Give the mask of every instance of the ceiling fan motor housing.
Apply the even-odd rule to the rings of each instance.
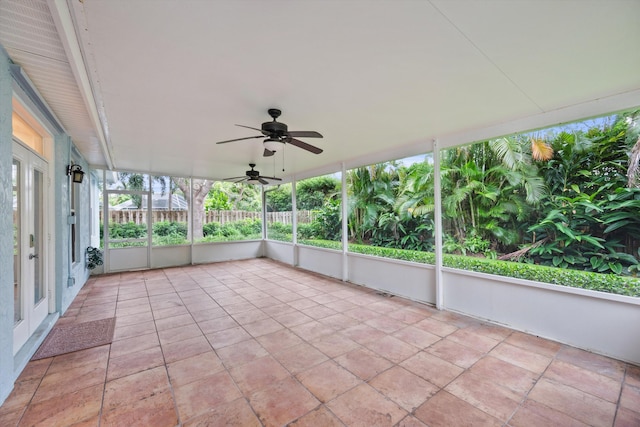
[[[273,137],[281,138],[287,135],[288,129],[287,125],[283,123],[274,121],[269,121],[271,122],[266,122],[262,123],[261,129],[265,135]]]

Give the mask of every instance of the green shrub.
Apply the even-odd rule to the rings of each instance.
[[[109,223],[109,235],[110,239],[121,239],[138,238],[142,238],[146,237],[147,233],[147,224],[141,224],[139,225],[132,222],[126,223]]]
[[[152,227],[154,236],[164,236],[179,235],[186,239],[187,233],[187,223],[183,222],[178,222],[163,221],[154,223]]]
[[[452,268],[523,279],[564,286],[586,289],[635,297],[640,297],[640,279],[612,274],[604,274],[543,266],[532,264],[503,261],[493,259],[472,257],[460,255],[443,254],[443,265]],[[378,247],[358,244],[349,244],[348,248],[350,252],[427,264],[435,264],[435,254],[428,252]],[[299,243],[314,246],[340,250],[341,246],[340,242],[321,240],[300,240]]]

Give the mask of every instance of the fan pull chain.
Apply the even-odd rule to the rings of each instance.
[[[282,172],[285,172],[285,168],[284,164],[285,164],[284,154],[285,152],[286,144],[283,144],[282,157]]]

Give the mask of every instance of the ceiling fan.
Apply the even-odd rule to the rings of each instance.
[[[286,144],[291,144],[315,154],[320,154],[324,150],[304,142],[297,139],[298,137],[311,138],[323,138],[321,134],[315,131],[288,131],[287,125],[281,122],[275,121],[281,114],[281,110],[273,108],[268,110],[268,114],[273,118],[273,121],[263,122],[260,129],[242,125],[235,125],[237,126],[255,130],[261,132],[261,135],[246,137],[216,142],[222,144],[237,141],[268,137],[264,141],[264,156],[271,156],[282,147]]]
[[[251,169],[246,171],[245,176],[226,178],[223,180],[228,181],[232,181],[238,183],[246,181],[248,183],[254,183],[258,182],[264,185],[270,184],[268,180],[281,181],[281,178],[273,177],[269,177],[261,176],[259,171],[254,170],[256,164],[250,163],[249,165]]]

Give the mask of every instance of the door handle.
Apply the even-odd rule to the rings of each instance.
[[[36,258],[38,258],[38,254],[30,254],[29,257],[30,260]]]

